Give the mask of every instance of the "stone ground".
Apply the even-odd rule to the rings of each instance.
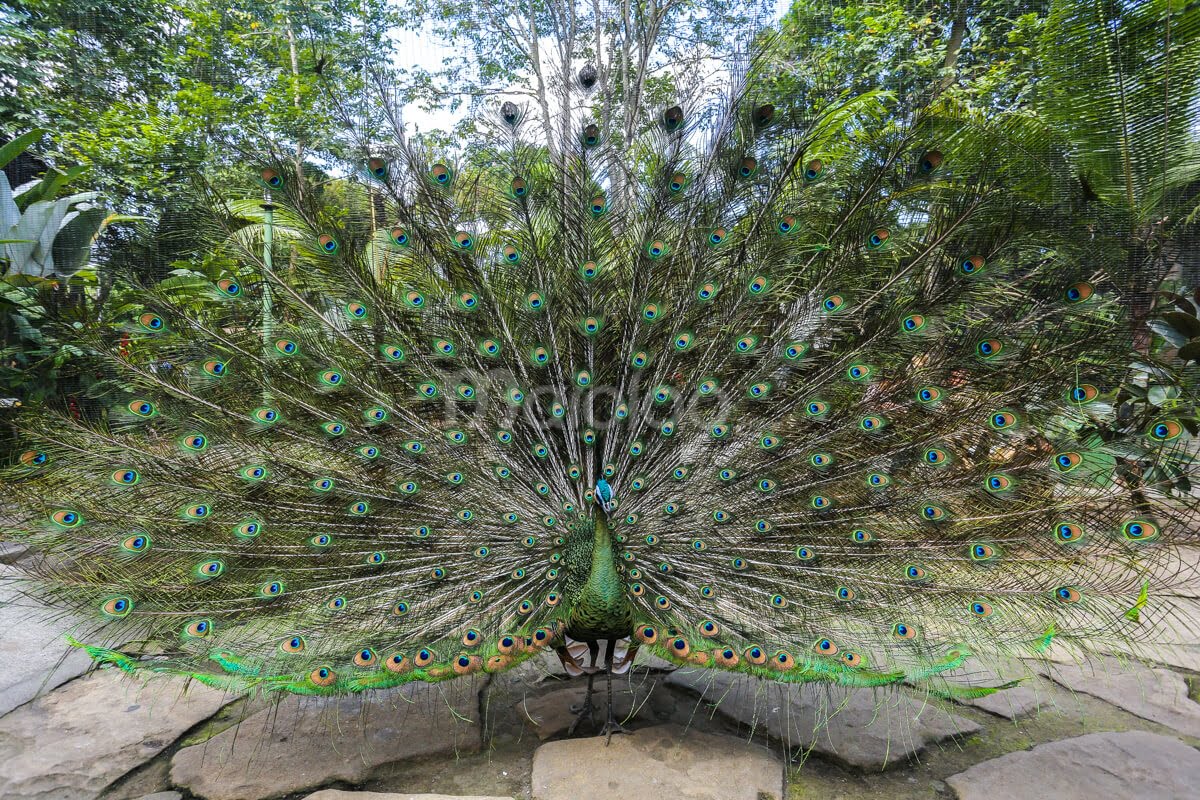
[[[1103,800],[1146,796],[1164,800],[1200,797],[1200,649],[1191,631],[1168,632],[1154,667],[1131,670],[1114,659],[1021,666],[1026,678],[1019,686],[980,700],[951,704],[908,689],[882,691],[780,686],[668,665],[648,657],[617,683],[616,706],[632,735],[614,737],[609,747],[586,727],[569,738],[570,705],[582,697],[585,679],[569,679],[549,653],[506,674],[332,701],[291,697],[274,706],[163,678],[141,684],[111,669],[91,670],[87,659],[64,645],[53,623],[43,624],[0,579],[0,797],[4,800],[330,800],[577,800],[654,797],[765,800],[907,800],[911,798]],[[960,680],[991,684],[996,676],[974,673]]]

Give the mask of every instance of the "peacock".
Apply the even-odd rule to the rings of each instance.
[[[1082,178],[1035,119],[1017,114],[986,118],[947,99],[914,109],[880,92],[826,99],[771,96],[752,66],[718,92],[663,107],[626,140],[590,104],[598,70],[588,65],[575,77],[548,146],[529,107],[506,100],[479,121],[477,135],[453,156],[403,134],[362,140],[341,172],[270,150],[245,163],[253,194],[210,197],[212,248],[159,281],[128,279],[124,303],[104,322],[65,320],[65,335],[98,366],[94,413],[45,405],[15,416],[18,444],[3,475],[15,515],[5,532],[40,555],[26,565],[24,592],[76,620],[70,638],[98,660],[134,674],[175,674],[230,691],[331,696],[503,671],[547,651],[589,683],[578,720],[592,720],[597,675],[608,683],[607,736],[623,730],[612,711],[612,681],[644,650],[676,664],[773,680],[878,688],[906,683],[945,697],[980,696],[1000,687],[962,687],[946,677],[969,662],[1044,655],[1050,647],[1134,648],[1176,611],[1177,545],[1195,541],[1196,502],[1172,483],[1191,469],[1192,400],[1149,415],[1119,413],[1145,317],[1131,298],[1155,276],[1119,253],[1134,231],[1089,212]]]

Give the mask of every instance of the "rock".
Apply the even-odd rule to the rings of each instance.
[[[180,792],[174,791],[163,791],[141,796],[141,797],[136,800],[182,800],[183,796]]]
[[[1181,544],[1168,554],[1156,554],[1156,558],[1143,565],[1148,568],[1152,585],[1170,586],[1172,593],[1186,597],[1200,599],[1200,580],[1196,580],[1196,576],[1200,576],[1200,546]],[[1180,576],[1191,576],[1191,580],[1180,580]]]
[[[0,541],[0,564],[10,565],[16,563],[29,554],[28,548],[21,544],[14,542],[10,542]]]
[[[575,684],[540,695],[527,698],[514,705],[514,712],[528,723],[542,741],[566,733],[576,718],[570,707],[581,705],[586,693],[586,678],[579,678]],[[624,725],[636,709],[636,718],[647,722],[653,716],[645,703],[647,696],[655,686],[653,682],[633,683],[621,679],[620,687],[614,686],[613,701],[617,719]],[[607,697],[601,677],[596,680],[596,690],[593,695],[593,718],[597,726],[603,724],[607,713]],[[584,735],[594,732],[597,727],[583,720],[576,732]]]
[[[73,681],[0,718],[0,797],[10,800],[25,798],[44,800],[89,800],[122,776],[146,762],[173,743],[186,730],[215,713],[230,699],[222,692],[195,684],[187,685],[175,679],[157,678],[145,683],[129,679],[117,670],[107,669]]]
[[[506,696],[510,699],[522,697],[541,684],[568,680],[568,677],[557,655],[551,651],[544,651],[510,669],[492,676],[488,686],[489,693],[496,696]]]
[[[386,792],[362,792],[331,789],[324,789],[308,796],[303,800],[512,800],[511,796],[506,797],[494,796],[455,796],[439,794],[405,794]]]
[[[678,665],[671,663],[656,655],[648,649],[642,648],[636,653],[634,665],[652,670],[668,672],[673,671],[678,668]]]
[[[1200,673],[1200,645],[1195,632],[1195,621],[1200,619],[1200,600],[1189,597],[1187,592],[1181,592],[1181,596],[1171,599],[1171,613],[1143,617],[1138,642],[1129,642],[1116,637],[1095,642],[1088,649],[1056,640],[1050,648],[1032,661],[1078,664],[1100,655],[1108,655],[1123,659],[1151,662]],[[1192,588],[1191,593],[1200,592],[1200,588]],[[1200,587],[1200,581],[1196,581],[1193,586]]]
[[[1178,599],[1172,602],[1175,614],[1171,616],[1166,616],[1147,633],[1146,641],[1153,642],[1152,646],[1141,650],[1140,655],[1149,660],[1192,671],[1200,672],[1200,645],[1195,632],[1194,621],[1200,619],[1200,599]],[[1200,582],[1194,582],[1193,586],[1200,585]]]
[[[974,665],[943,674],[944,678],[953,685],[994,687],[1016,679],[1022,680],[1018,685],[980,698],[956,698],[955,702],[981,709],[989,713],[1013,720],[1039,710],[1048,703],[1047,693],[1041,679],[1030,673],[1028,667],[1017,662],[997,669],[989,666]]]
[[[92,663],[86,652],[66,644],[62,633],[69,623],[44,619],[44,608],[18,594],[18,584],[5,582],[16,575],[15,570],[0,570],[0,717],[31,700],[40,692],[48,691],[84,673]]]
[[[963,704],[982,709],[989,713],[1012,720],[1034,713],[1042,709],[1045,703],[1044,697],[1040,696],[1036,684],[1023,683],[1017,686],[984,697],[964,700]]]
[[[764,728],[772,737],[782,740],[790,747],[810,747],[820,754],[863,770],[879,770],[893,762],[906,760],[929,745],[956,736],[979,732],[980,726],[968,719],[945,712],[936,705],[897,690],[853,690],[826,684],[776,684],[721,672],[680,669],[670,675],[665,683],[699,693],[722,714],[753,729]]]
[[[1030,750],[1014,752],[972,767],[945,780],[961,800],[1044,800],[1096,800],[1100,798],[1122,798],[1151,797],[1161,800],[1182,800],[1196,797],[1196,788],[1200,783],[1200,751],[1170,737],[1140,731],[1096,733],[1036,746]]]
[[[1139,667],[1133,664],[1123,665],[1114,659],[1092,660],[1085,665],[1071,664],[1036,665],[1035,667],[1057,683],[1073,691],[1085,693],[1117,706],[1135,715],[1171,728],[1189,736],[1200,737],[1200,704],[1188,698],[1188,688],[1184,677],[1167,669]]]
[[[171,782],[206,800],[259,800],[288,794],[335,782],[360,783],[382,764],[418,757],[478,750],[481,744],[477,682],[465,679],[444,684],[411,684],[399,690],[335,698],[286,697],[278,705],[253,713],[238,725],[220,732],[202,744],[181,748],[172,759]]]
[[[683,800],[782,800],[784,796],[783,763],[766,749],[732,737],[707,734],[672,725],[663,725],[613,737],[607,748],[603,737],[564,740],[543,744],[534,754],[531,783],[533,800],[612,800],[616,798],[676,798]]]

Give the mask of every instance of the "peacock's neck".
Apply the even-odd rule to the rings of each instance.
[[[611,535],[604,514],[598,513],[590,522],[592,526],[591,560],[586,580],[572,603],[567,633],[572,639],[583,640],[627,637],[631,634],[633,609],[626,596],[621,578],[617,571]]]

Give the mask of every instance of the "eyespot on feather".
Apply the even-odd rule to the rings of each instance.
[[[637,639],[644,644],[651,645],[658,641],[658,632],[656,628],[652,626],[640,626],[635,629],[634,635]]]
[[[716,650],[714,654],[714,659],[719,667],[730,668],[736,667],[740,660],[738,654],[731,648],[726,647]]]
[[[60,509],[54,511],[49,515],[52,522],[59,527],[68,528],[74,528],[80,526],[84,521],[82,516],[79,512],[69,509]]]
[[[971,614],[979,618],[987,618],[993,616],[994,610],[991,604],[980,600],[970,603],[969,609]]]
[[[886,228],[881,227],[875,229],[868,235],[866,245],[869,250],[879,250],[884,246],[890,237],[890,231]]]
[[[140,482],[140,473],[133,469],[118,469],[111,474],[110,479],[113,483],[122,486],[133,486]]]
[[[115,596],[107,599],[101,605],[101,610],[104,615],[111,618],[122,618],[128,615],[133,609],[134,603],[128,596]]]
[[[1150,438],[1159,442],[1168,442],[1178,438],[1182,435],[1184,428],[1177,420],[1172,419],[1168,419],[1156,423],[1151,426],[1149,433]]]
[[[303,637],[298,635],[283,638],[279,645],[279,650],[287,654],[295,654],[305,651],[306,643]]]
[[[1082,597],[1080,592],[1076,587],[1070,586],[1063,586],[1055,589],[1053,593],[1054,599],[1059,603],[1068,605],[1078,603]]]
[[[386,658],[384,662],[386,668],[393,673],[402,674],[410,671],[413,667],[413,661],[403,655],[398,653],[394,653]]]
[[[1085,302],[1094,295],[1094,288],[1092,284],[1085,282],[1078,282],[1069,286],[1064,292],[1063,298],[1069,304],[1077,304]]]
[[[1136,519],[1123,523],[1121,530],[1122,535],[1126,540],[1140,543],[1150,541],[1157,538],[1160,534],[1160,530],[1158,526],[1152,522],[1142,519]]]
[[[121,548],[125,551],[131,553],[142,553],[148,551],[151,547],[151,538],[145,534],[135,534],[124,539],[121,544]]]
[[[388,167],[386,162],[381,157],[369,157],[366,163],[367,169],[371,176],[381,180],[386,179],[388,175]]]
[[[933,172],[939,168],[943,162],[945,156],[938,150],[932,149],[924,152],[918,161],[918,168],[922,174],[928,174]]]
[[[242,288],[237,280],[226,278],[217,281],[216,285],[219,291],[225,296],[233,298],[240,296],[242,293]]]
[[[1052,459],[1053,466],[1061,473],[1068,473],[1074,470],[1084,461],[1081,453],[1069,451],[1056,454]]]
[[[760,645],[750,645],[744,652],[745,659],[752,665],[760,666],[766,663],[768,657],[766,652]]]
[[[310,682],[319,687],[325,688],[333,685],[337,679],[336,673],[330,667],[319,667],[310,672],[309,677]]]
[[[207,638],[212,632],[212,624],[210,620],[206,619],[194,620],[186,624],[184,630],[185,635],[192,638]]]
[[[813,651],[819,655],[828,656],[835,656],[839,653],[839,649],[835,643],[830,639],[826,637],[818,640],[813,646]]]
[[[482,659],[477,655],[460,654],[452,660],[452,668],[455,674],[460,675],[472,674],[482,668]]]
[[[156,407],[152,402],[142,399],[130,401],[126,407],[133,415],[143,418],[148,418],[156,415],[157,411]]]

